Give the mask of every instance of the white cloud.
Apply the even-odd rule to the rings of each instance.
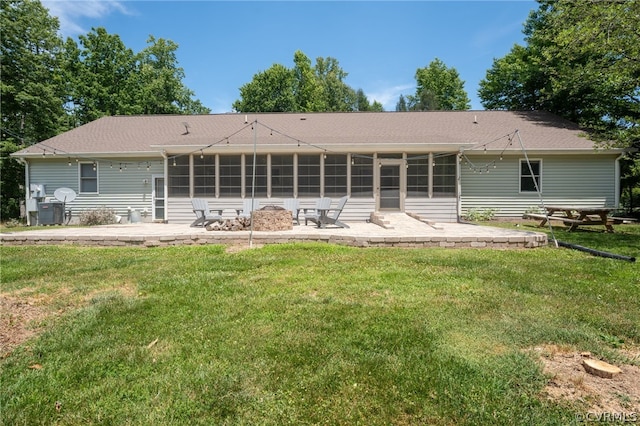
[[[394,111],[400,95],[413,95],[415,91],[415,84],[406,84],[391,86],[378,87],[373,90],[365,91],[370,102],[376,101],[382,104],[385,111]]]
[[[131,13],[121,1],[117,0],[85,0],[81,1],[59,0],[42,0],[43,6],[49,10],[50,15],[57,17],[60,22],[60,31],[63,36],[72,36],[88,32],[90,29],[83,28],[80,22],[83,18],[99,18],[112,13],[130,14]]]

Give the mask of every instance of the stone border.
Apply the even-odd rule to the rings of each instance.
[[[383,247],[428,248],[438,247],[445,248],[481,248],[504,249],[545,247],[548,243],[546,234],[525,235],[517,236],[474,237],[466,236],[416,236],[362,237],[352,236],[307,234],[287,235],[275,233],[271,235],[254,235],[252,240],[255,245],[277,244],[295,242],[321,242],[356,247]],[[117,236],[94,235],[90,236],[70,236],[30,235],[26,232],[13,234],[0,234],[0,245],[9,246],[48,245],[67,245],[113,247],[164,247],[168,246],[216,244],[227,245],[249,245],[249,237],[246,233],[242,235],[222,235],[218,233],[173,235],[159,236],[139,235]]]

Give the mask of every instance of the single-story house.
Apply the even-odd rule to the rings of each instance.
[[[76,218],[81,211],[105,206],[126,219],[135,211],[142,221],[193,222],[192,198],[206,198],[211,209],[224,209],[229,216],[251,196],[266,204],[281,205],[285,198],[299,198],[302,206],[312,207],[316,197],[350,197],[340,219],[347,221],[366,220],[375,211],[411,212],[439,222],[456,222],[471,209],[493,209],[497,217],[517,217],[543,202],[618,207],[619,198],[619,161],[624,151],[616,149],[601,149],[576,125],[550,113],[527,111],[432,111],[424,112],[256,113],[243,114],[119,116],[105,117],[26,148],[12,154],[26,164],[26,199],[52,196],[57,188],[71,188],[78,196],[66,205]]]

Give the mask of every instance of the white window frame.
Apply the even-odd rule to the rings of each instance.
[[[522,171],[523,164],[527,165],[527,158],[520,158],[518,165],[518,173],[519,177],[518,181],[519,189],[519,193],[524,194],[536,194],[535,185],[532,191],[522,189],[522,180],[523,176]],[[538,191],[542,192],[543,161],[541,158],[530,158],[528,162],[532,163],[536,162],[539,163],[539,170],[537,182]],[[526,177],[530,177],[528,173]],[[533,176],[534,180],[535,180],[535,175]],[[527,168],[528,171],[528,165]]]
[[[97,162],[78,162],[78,185],[79,193],[84,194],[99,194],[99,166]],[[82,191],[83,185],[83,180],[95,179],[96,185],[96,192],[90,191]],[[95,166],[95,177],[83,177],[82,172],[82,165],[88,165]]]

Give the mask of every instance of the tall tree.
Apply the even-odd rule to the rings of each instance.
[[[294,63],[295,65],[293,70],[295,82],[294,87],[295,105],[295,109],[302,112],[321,111],[325,109],[324,100],[322,95],[323,91],[317,78],[310,59],[300,51],[294,52]]]
[[[83,124],[105,115],[150,114],[176,114],[207,113],[211,111],[193,98],[194,93],[183,84],[185,72],[178,64],[176,53],[179,45],[169,40],[157,39],[151,35],[147,41],[148,46],[137,54],[125,46],[118,35],[110,34],[103,28],[94,28],[89,34],[79,36],[80,46],[69,38],[65,45],[66,59],[65,63],[69,81],[70,105],[78,123]]]
[[[409,107],[406,98],[401,94],[398,101],[396,105],[396,111],[400,112],[404,112],[409,111]]]
[[[23,141],[30,142],[38,141],[55,135],[60,129],[60,120],[63,115],[63,87],[60,72],[60,60],[61,42],[57,34],[59,27],[57,19],[50,17],[38,0],[2,0],[0,4],[1,9],[0,24],[2,31],[1,56],[0,103],[2,114],[1,122],[8,138],[17,137],[19,144]]]
[[[24,194],[24,167],[8,155],[28,144],[53,136],[62,130],[64,113],[63,108],[63,86],[59,68],[61,42],[57,34],[59,27],[57,19],[50,17],[47,11],[37,0],[2,0],[0,4],[0,27],[2,31],[2,41],[0,51],[0,109],[1,113],[0,122],[2,128],[0,134],[0,219],[18,218],[20,201]]]
[[[294,68],[290,69],[280,64],[275,64],[267,70],[255,74],[251,82],[244,85],[240,88],[240,98],[233,103],[233,108],[240,112],[278,112],[282,111],[293,112],[346,111],[382,111],[382,105],[377,102],[370,103],[362,91],[361,96],[343,81],[348,74],[340,67],[338,61],[334,58],[317,58],[315,66],[311,68],[311,61],[300,51],[296,51],[294,55]]]
[[[79,122],[86,123],[105,115],[112,115],[133,113],[134,108],[130,80],[135,70],[135,57],[133,51],[125,46],[119,36],[110,34],[103,28],[93,28],[88,34],[79,36],[80,48],[73,40],[68,39],[66,43],[67,65],[70,70],[69,74],[69,89],[71,104]]]
[[[593,137],[599,140],[612,142],[619,146],[640,148],[640,29],[640,0],[592,2],[577,2],[570,0],[539,0],[539,8],[531,14],[525,24],[526,46],[516,45],[504,58],[496,59],[480,85],[479,94],[483,106],[490,109],[527,109],[544,110],[555,113],[574,122],[591,131]],[[638,160],[630,153],[622,169],[628,172],[623,178],[623,185],[637,184]]]
[[[479,95],[484,106],[493,109],[542,109],[558,114],[596,132],[604,138],[617,140],[626,147],[640,138],[640,32],[637,24],[640,19],[640,1],[578,2],[567,0],[542,0],[538,10],[531,14],[525,25],[526,47],[515,45],[509,54],[495,61],[480,84]]]
[[[293,71],[280,64],[274,64],[268,69],[255,75],[252,81],[244,85],[240,89],[241,99],[234,102],[232,107],[239,112],[282,112],[295,111],[297,107],[294,94],[295,80]]]
[[[197,114],[208,113],[211,111],[204,107],[199,100],[193,99],[194,93],[184,85],[183,80],[185,76],[184,69],[178,66],[176,53],[178,46],[175,42],[161,38],[159,40],[151,35],[147,41],[148,46],[137,55],[137,71],[131,80],[135,85],[129,89],[139,88],[138,98],[134,100],[134,107],[144,114]]]
[[[416,94],[411,100],[412,110],[466,110],[470,108],[470,100],[464,88],[464,84],[455,68],[448,68],[440,59],[436,58],[427,67],[419,68],[416,72],[415,77],[417,84]]]

